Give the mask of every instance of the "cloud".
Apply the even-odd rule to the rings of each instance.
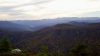
[[[89,2],[93,2],[100,1],[100,0],[86,0]]]
[[[11,6],[7,7],[9,6],[7,6],[3,6],[5,7],[0,7],[0,12],[12,12],[12,9],[15,7]]]
[[[0,19],[7,20],[11,18],[13,18],[13,17],[7,14],[0,14]]]
[[[25,4],[30,3],[33,1],[31,0],[0,0],[0,6],[16,6]]]
[[[10,19],[16,20],[14,19],[19,19],[23,20],[21,19],[25,20],[23,19],[27,20],[25,19],[30,20],[28,19],[32,20],[31,19],[35,20],[34,19],[36,20],[39,19],[50,18],[65,17],[74,17],[72,16],[78,17],[86,13],[94,12],[96,11],[100,11],[100,6],[99,8],[100,4],[100,0],[80,0],[82,1],[78,0],[1,0],[0,3],[0,15],[1,13],[0,18],[0,20],[5,20],[3,19],[7,20],[5,19],[9,20]],[[95,13],[94,16],[96,16]],[[5,18],[4,16],[5,14]],[[6,18],[7,17],[9,18]]]
[[[85,13],[79,16],[84,17],[100,17],[100,11],[95,11],[93,12]]]

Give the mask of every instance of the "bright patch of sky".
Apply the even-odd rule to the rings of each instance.
[[[0,20],[36,20],[41,19],[52,18],[56,18],[61,17],[59,18],[64,17],[100,17],[100,0],[0,0]],[[96,14],[93,14],[94,13]]]

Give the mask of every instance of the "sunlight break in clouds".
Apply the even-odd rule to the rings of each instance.
[[[100,0],[82,0],[84,1],[80,0],[1,0],[0,3],[0,20],[16,20],[14,19],[19,20],[35,20],[42,19],[51,18],[66,17],[80,17],[85,16],[83,15],[87,13],[88,14],[94,12],[100,11]],[[92,16],[97,16],[96,13],[95,15],[91,14],[93,15],[85,15],[88,16],[94,17]],[[99,14],[98,16],[99,17]]]

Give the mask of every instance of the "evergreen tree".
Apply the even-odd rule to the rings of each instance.
[[[49,56],[48,47],[43,45],[41,48],[42,48],[41,52],[40,52],[35,56]]]
[[[82,43],[78,43],[76,46],[71,49],[68,55],[71,56],[87,56],[88,54],[87,50],[86,49],[87,46],[86,45]]]
[[[9,40],[8,41],[6,37],[4,37],[0,42],[0,53],[4,53],[11,52],[11,49],[12,47]]]

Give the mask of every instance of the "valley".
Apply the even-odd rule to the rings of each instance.
[[[76,45],[77,45],[77,41],[78,42],[84,43],[83,42],[89,47],[86,48],[91,49],[95,49],[95,46],[96,48],[97,44],[100,44],[100,22],[86,22],[72,21],[61,23],[63,22],[56,24],[50,25],[46,24],[49,26],[43,26],[42,28],[42,24],[40,28],[39,27],[34,30],[27,25],[23,25],[19,24],[12,22],[14,23],[7,21],[0,21],[1,25],[0,23],[0,39],[2,39],[5,35],[9,41],[10,39],[11,45],[12,43],[14,47],[17,48],[21,49],[22,50],[29,50],[36,53],[41,51],[41,46],[43,45],[48,47],[48,52],[52,53],[53,52],[58,50],[62,53],[66,54],[70,52],[70,49]],[[32,30],[27,30],[27,28],[29,28]],[[97,51],[96,49],[95,51],[93,52]]]

